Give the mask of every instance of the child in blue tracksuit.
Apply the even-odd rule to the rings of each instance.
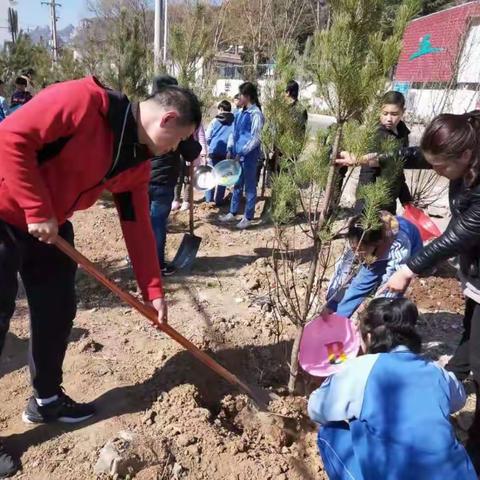
[[[415,329],[418,313],[416,306],[405,298],[392,299],[380,298],[372,301],[361,319],[360,328],[366,355],[346,361],[339,372],[331,376],[310,397],[308,407],[310,417],[320,425],[318,444],[324,466],[330,480],[477,480],[475,470],[464,448],[456,438],[449,416],[463,407],[466,399],[464,388],[454,375],[420,356],[421,340]]]
[[[229,156],[239,160],[242,168],[242,173],[234,188],[229,213],[221,217],[221,221],[228,222],[236,220],[240,207],[240,202],[245,189],[246,203],[244,216],[236,227],[240,229],[246,229],[251,225],[255,212],[257,177],[256,179],[257,163],[261,154],[261,141],[260,137],[264,122],[264,118],[260,108],[256,86],[248,81],[239,86],[240,98],[240,103],[243,107],[241,111],[235,114],[233,133],[230,136],[227,147]]]
[[[348,236],[350,247],[338,262],[333,276],[328,287],[326,313],[335,312],[342,316],[350,318],[366,299],[371,294],[377,291],[378,287],[384,285],[391,276],[414,254],[422,248],[422,241],[417,227],[407,220],[401,217],[396,217],[384,210],[380,215],[379,222],[382,228],[365,230],[362,225],[362,217],[359,215],[352,218],[349,223]],[[388,292],[381,296],[392,296]],[[359,273],[354,274],[356,265]]]
[[[206,133],[206,140],[208,148],[208,164],[214,166],[221,161],[227,158],[227,146],[228,140],[233,131],[234,115],[231,111],[232,107],[230,102],[223,100],[218,105],[218,113],[209,126]],[[220,206],[223,202],[225,191],[225,187],[221,186],[217,186],[216,188],[209,190],[205,193],[205,199],[207,203],[211,203],[215,201],[216,206]]]

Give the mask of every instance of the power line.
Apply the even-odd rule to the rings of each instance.
[[[42,1],[41,4],[46,5],[50,7],[51,24],[52,36],[52,44],[53,60],[55,64],[58,59],[58,49],[57,26],[57,22],[58,18],[56,14],[56,6],[61,7],[61,4],[55,2],[55,0],[48,1]]]

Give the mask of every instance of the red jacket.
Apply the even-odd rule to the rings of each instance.
[[[137,279],[145,300],[164,297],[154,235],[150,222],[148,190],[150,175],[150,161],[143,161],[114,175],[106,175],[111,171],[118,137],[112,126],[113,96],[93,77],[83,79],[57,84],[42,91],[20,109],[0,123],[0,219],[25,230],[27,223],[45,222],[54,216],[61,225],[76,211],[86,209],[95,203],[104,189],[113,192],[120,215],[122,230]],[[136,124],[132,115],[124,137],[136,137]],[[113,112],[113,116],[125,127],[123,120],[127,118],[124,108]],[[124,105],[129,105],[128,99],[124,98]]]

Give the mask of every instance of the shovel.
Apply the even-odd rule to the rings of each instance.
[[[193,184],[192,180],[193,176],[193,162],[192,162],[189,169],[189,182],[188,186],[190,194],[189,211],[189,233],[185,234],[175,257],[172,263],[176,270],[183,270],[187,271],[190,270],[194,262],[199,249],[200,245],[202,239],[194,234],[194,216],[193,207],[194,209],[193,200]]]
[[[121,299],[141,314],[157,329],[162,331],[182,346],[207,367],[223,378],[232,385],[237,387],[251,398],[262,412],[268,412],[267,407],[271,397],[269,392],[258,387],[249,386],[229,371],[183,336],[167,323],[160,323],[158,320],[158,313],[153,307],[143,303],[129,293],[121,289],[116,283],[111,280],[92,263],[66,241],[60,237],[56,237],[55,244],[61,251],[79,265],[87,272]]]

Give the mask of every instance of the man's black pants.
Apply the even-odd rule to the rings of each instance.
[[[26,292],[30,313],[30,328],[29,365],[34,393],[37,398],[48,398],[59,393],[62,382],[62,366],[66,351],[68,340],[76,313],[75,278],[77,265],[55,247],[41,242],[28,234],[0,221],[0,354],[3,349],[11,318],[14,312],[18,286],[16,273],[20,273]],[[73,245],[74,235],[72,224],[66,221],[59,229],[59,235]]]

